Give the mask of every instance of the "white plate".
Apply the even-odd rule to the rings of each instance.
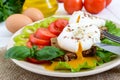
[[[46,70],[43,66],[35,64],[29,63],[29,62],[14,60],[16,59],[12,59],[12,61],[21,67],[29,71],[40,74],[49,76],[60,77],[79,77],[91,75],[100,73],[106,71],[115,67],[119,65],[120,63],[120,56],[118,56],[118,57],[111,61],[95,68],[96,69],[90,70],[77,72],[73,73],[71,72],[67,73],[69,72],[64,72],[50,71]],[[7,47],[7,49],[13,46],[14,42],[13,39],[16,35],[20,34],[22,29],[21,29],[15,33],[12,37]]]

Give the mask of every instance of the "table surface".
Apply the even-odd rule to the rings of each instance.
[[[119,6],[120,4],[119,0],[113,0],[112,3],[101,12],[100,13],[95,15],[96,16],[103,18],[108,19],[120,24],[120,10]],[[6,29],[5,22],[1,22],[3,23],[0,23],[0,33],[1,31],[0,38],[0,47],[5,47],[9,41],[11,37],[13,34],[11,33]],[[59,7],[56,13],[56,15],[68,15],[66,11],[65,11],[62,3],[59,3]],[[84,11],[84,8],[83,9]]]

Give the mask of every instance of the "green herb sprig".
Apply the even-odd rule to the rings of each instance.
[[[15,13],[21,13],[23,4],[25,0],[0,0],[0,22],[4,21],[7,17]]]

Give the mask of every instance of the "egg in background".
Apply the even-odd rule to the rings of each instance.
[[[22,14],[26,15],[27,16],[32,19],[33,22],[43,19],[44,17],[43,13],[38,9],[36,8],[29,8],[25,10],[25,12],[24,10]]]
[[[22,14],[14,14],[10,16],[6,19],[5,23],[6,27],[8,30],[9,31],[12,33],[14,33],[21,28],[31,23],[33,23],[33,21],[28,17]]]

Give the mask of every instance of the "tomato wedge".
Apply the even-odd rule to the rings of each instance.
[[[44,60],[37,60],[34,58],[27,58],[26,61],[36,64],[39,64],[50,63],[50,61]]]
[[[58,30],[61,30],[61,32],[68,23],[68,20],[61,18],[62,19],[57,19],[55,22],[56,27],[60,29]]]
[[[35,36],[36,37],[41,39],[50,40],[52,38],[56,37],[56,35],[52,33],[47,29],[49,28],[40,28],[36,31]]]
[[[39,45],[50,45],[50,40],[46,40],[40,39],[35,37],[34,34],[31,34],[29,39],[31,43],[32,41],[32,44]]]

